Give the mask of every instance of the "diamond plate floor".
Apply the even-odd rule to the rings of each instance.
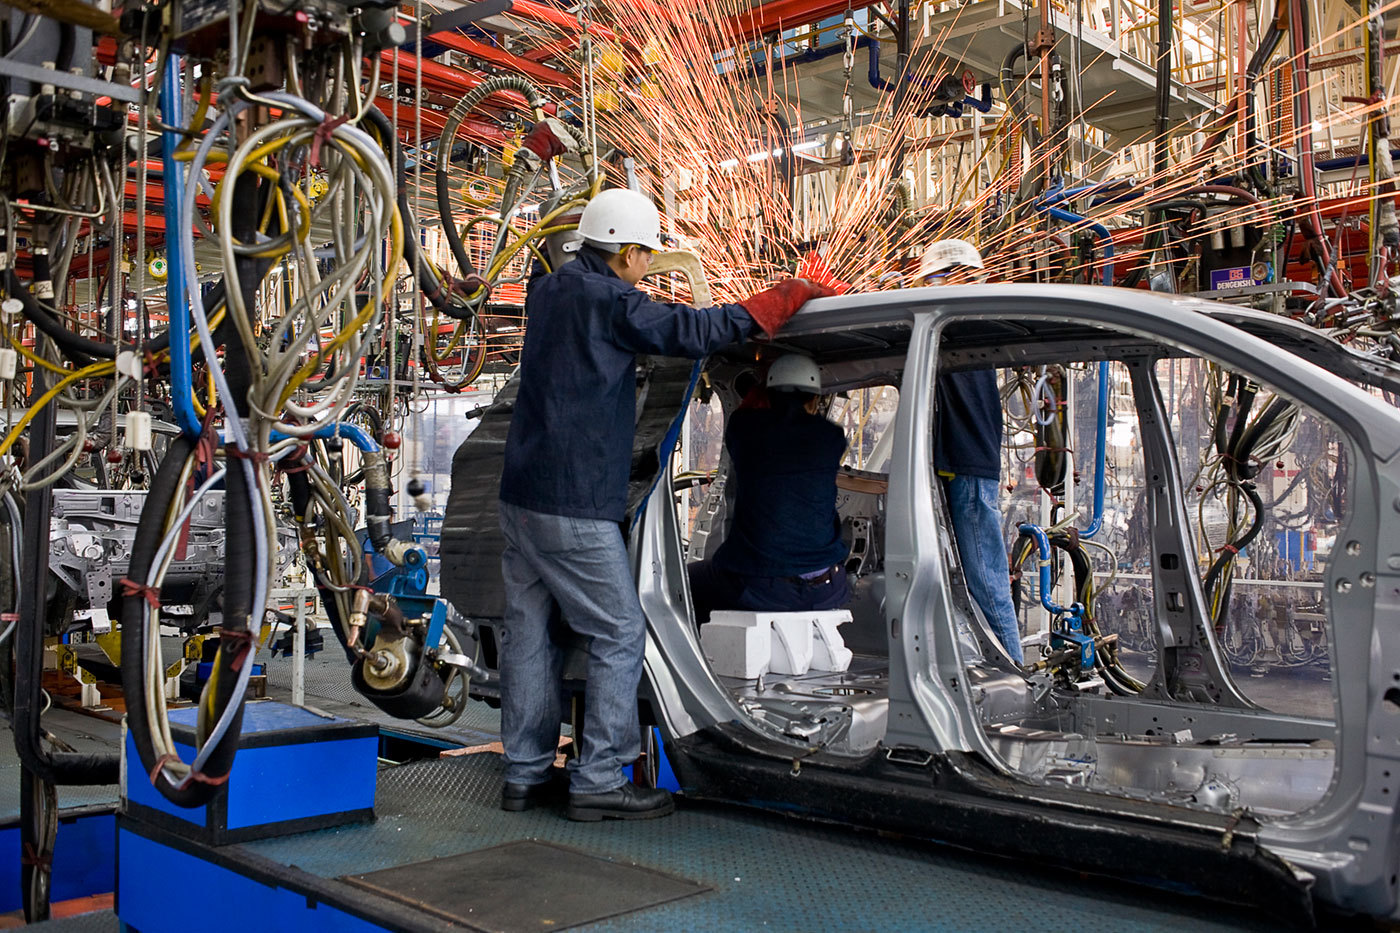
[[[481,754],[397,766],[380,771],[376,822],[247,844],[256,853],[328,878],[485,848],[518,839],[535,839],[578,848],[603,857],[662,870],[715,888],[713,892],[580,928],[595,931],[719,931],[767,929],[797,931],[1063,931],[1068,923],[1078,931],[1129,933],[1172,930],[1213,931],[1278,929],[1248,913],[1191,899],[1040,869],[1031,865],[712,805],[685,805],[671,818],[649,822],[585,824],[567,822],[556,810],[504,813],[497,808],[502,764],[495,754]]]

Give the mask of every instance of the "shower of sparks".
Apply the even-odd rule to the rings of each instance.
[[[1069,128],[1031,146],[1041,116],[1038,60],[1023,61],[1007,91],[1027,103],[1019,114],[998,105],[987,118],[981,144],[999,170],[989,172],[965,159],[968,119],[922,117],[935,101],[933,85],[956,65],[949,36],[959,25],[960,13],[917,42],[904,75],[885,73],[887,89],[859,115],[843,165],[841,120],[809,126],[832,113],[803,113],[797,89],[805,67],[796,61],[798,44],[842,42],[845,25],[778,41],[747,40],[735,30],[755,7],[744,0],[695,0],[669,5],[628,0],[593,0],[591,16],[623,39],[594,41],[600,149],[615,148],[638,160],[644,186],[663,206],[668,226],[681,245],[700,254],[716,298],[739,298],[798,267],[815,250],[835,276],[863,290],[908,283],[920,249],[936,239],[958,235],[976,242],[994,279],[1034,279],[1054,275],[1098,282],[1110,260],[1119,274],[1150,259],[1143,245],[1179,219],[1150,208],[1194,199],[1208,209],[1210,228],[1224,235],[1246,225],[1256,231],[1301,218],[1316,225],[1318,206],[1294,186],[1259,200],[1196,192],[1207,179],[1237,175],[1335,127],[1354,126],[1382,113],[1383,103],[1356,105],[1318,117],[1318,126],[1294,124],[1292,73],[1296,65],[1287,37],[1257,83],[1270,91],[1258,111],[1255,144],[1246,149],[1235,88],[1228,87],[1218,114],[1198,126],[1175,123],[1163,143],[1172,150],[1167,173],[1138,172],[1131,192],[1104,203],[1085,196],[1059,204],[1084,222],[1047,221],[1034,204],[1051,183],[1045,167],[1050,164],[1068,187],[1106,174],[1117,154],[1092,155],[1079,137],[1080,115],[1070,114]],[[1390,194],[1363,169],[1347,185],[1326,190],[1352,223],[1365,223],[1371,201]],[[905,211],[904,171],[915,166],[922,151],[952,171],[931,180],[929,204]],[[848,78],[853,93],[865,84],[866,50],[859,48]],[[1111,96],[1082,105],[1082,123],[1093,127],[1097,109],[1112,106]],[[1109,227],[1115,255],[1108,261],[1092,224]],[[1081,234],[1095,241],[1092,259],[1074,247]],[[793,203],[822,201],[815,220]],[[1323,114],[1325,94],[1313,87],[1314,111]],[[1345,274],[1356,250],[1350,249],[1337,263]],[[803,191],[810,184],[826,187],[820,200]],[[1341,33],[1313,42],[1312,54]],[[1219,135],[1219,143],[1202,152],[1202,141]],[[1158,142],[1149,136],[1136,141],[1145,150]],[[1339,243],[1328,222],[1320,232]],[[1223,59],[1214,77],[1225,83]],[[615,167],[608,182],[623,182]]]

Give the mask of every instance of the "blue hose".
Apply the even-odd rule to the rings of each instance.
[[[1102,529],[1105,495],[1106,473],[1106,442],[1109,395],[1109,375],[1107,362],[1099,362],[1098,370],[1097,432],[1095,450],[1095,472],[1093,510],[1090,525],[1080,533],[1080,538],[1092,538]],[[1114,252],[1110,232],[1103,225],[1053,205],[1049,202],[1066,199],[1101,186],[1091,185],[1067,190],[1058,185],[1041,198],[1037,206],[1051,217],[1066,223],[1085,224],[1098,236],[1103,245],[1105,264],[1103,272],[1103,285],[1112,286]],[[1023,524],[1020,529],[1033,533],[1042,544],[1042,559],[1048,559],[1049,545],[1043,531],[1037,525]],[[1042,565],[1043,578],[1048,581],[1049,573],[1048,565]],[[1053,609],[1047,602],[1046,608],[1054,612],[1066,611]]]
[[[1040,601],[1042,606],[1053,615],[1058,617],[1070,611],[1056,604],[1050,596],[1053,586],[1051,578],[1051,550],[1047,535],[1043,529],[1036,525],[1028,523],[1023,523],[1018,526],[1021,532],[1032,536],[1036,542],[1039,558]]]
[[[1067,223],[1087,225],[1099,238],[1102,243],[1105,263],[1102,271],[1103,285],[1112,287],[1113,281],[1113,267],[1114,249],[1110,233],[1106,227],[1095,221],[1090,221],[1083,217],[1061,208],[1045,205],[1043,208],[1050,216]]]
[[[311,436],[316,438],[323,439],[339,435],[348,440],[363,452],[377,452],[381,449],[378,443],[362,428],[352,423],[330,422],[318,428]],[[271,438],[274,442],[288,439],[292,436],[275,430],[271,434]]]
[[[172,401],[177,423],[186,436],[197,439],[203,432],[203,424],[194,407],[190,318],[186,289],[184,264],[177,259],[168,263],[167,294]],[[189,236],[191,231],[182,228],[180,219],[185,195],[184,173],[174,155],[181,139],[178,133],[167,130],[162,135],[161,145],[164,186],[164,214],[167,238]],[[169,127],[182,127],[180,76],[183,68],[180,56],[171,54],[161,77],[159,98],[162,120]]]

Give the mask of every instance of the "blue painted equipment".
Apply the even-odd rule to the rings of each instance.
[[[250,702],[245,708],[238,753],[228,778],[206,806],[190,809],[173,805],[152,786],[143,772],[131,737],[126,740],[122,790],[125,813],[135,820],[157,826],[186,837],[215,845],[304,831],[372,819],[378,756],[378,732],[374,724],[327,716],[277,702]],[[198,709],[189,708],[170,712],[171,731],[177,751],[188,761],[196,748],[195,726]],[[118,856],[125,863],[128,853],[123,849]]]
[[[1018,526],[1021,532],[1031,535],[1037,545],[1038,552],[1040,600],[1043,607],[1053,615],[1055,621],[1050,634],[1050,646],[1053,652],[1073,648],[1077,653],[1077,667],[1080,672],[1092,670],[1096,661],[1095,640],[1084,631],[1084,605],[1076,602],[1067,607],[1060,606],[1052,599],[1051,560],[1051,549],[1048,537],[1043,529],[1034,524],[1024,523]]]

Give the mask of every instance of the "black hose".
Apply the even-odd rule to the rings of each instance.
[[[80,365],[85,365],[96,358],[115,359],[116,349],[113,344],[92,340],[75,333],[63,324],[54,310],[42,304],[19,278],[15,270],[11,268],[6,271],[6,283],[8,294],[20,300],[23,315],[40,331],[51,338],[58,347]],[[36,281],[46,281],[48,277],[47,254],[35,252],[34,259]]]
[[[146,696],[147,688],[145,662],[149,620],[145,612],[145,597],[136,593],[123,597],[121,623],[121,667],[126,708],[127,729],[137,753],[143,774],[150,775],[155,788],[171,802],[181,807],[196,807],[208,802],[217,789],[213,784],[193,782],[183,789],[170,781],[158,768],[159,760],[153,744],[153,726],[147,715]],[[142,583],[147,579],[165,529],[165,523],[179,486],[185,463],[193,449],[193,443],[182,434],[172,442],[158,470],[152,479],[133,542],[127,574],[130,580]],[[213,776],[227,774],[236,748],[239,729],[231,729],[206,762],[203,773]]]
[[[1252,481],[1239,484],[1239,487],[1249,499],[1254,510],[1251,526],[1241,538],[1228,544],[1222,552],[1213,562],[1203,583],[1203,590],[1207,600],[1210,600],[1224,570],[1241,550],[1247,547],[1258,536],[1263,524],[1264,505]],[[1217,632],[1222,631],[1228,610],[1228,602],[1226,598],[1221,599],[1219,616],[1214,620]]]
[[[452,219],[453,214],[448,173],[451,154],[458,130],[468,114],[491,94],[506,90],[514,90],[524,95],[531,111],[540,109],[546,101],[536,88],[523,78],[511,75],[498,75],[488,79],[467,93],[450,112],[440,135],[434,173],[436,195],[443,231],[463,278],[479,274],[467,253]]]
[[[55,310],[42,303],[11,267],[6,273],[5,281],[7,293],[21,302],[23,315],[40,331],[51,338],[63,352],[80,365],[86,365],[96,359],[115,359],[118,350],[113,344],[84,337],[66,327]],[[221,278],[205,298],[205,306],[212,313],[225,303],[225,284]],[[150,353],[160,353],[169,347],[170,336],[168,328],[153,339],[145,343],[143,349]],[[48,276],[47,254],[36,252],[34,258],[35,280],[40,281],[46,280]],[[223,323],[213,332],[217,340],[224,327]],[[271,266],[268,260],[259,260],[265,270]]]
[[[10,491],[5,491],[0,506],[0,518],[5,528],[5,536],[0,545],[4,549],[3,564],[7,569],[0,594],[0,600],[18,619],[19,613],[20,576],[23,570],[10,558],[21,551],[19,543],[23,534],[22,521],[14,521],[19,512]],[[13,631],[9,637],[0,640],[0,710],[7,722],[12,718],[14,699],[14,676],[12,643]]]
[[[224,569],[223,624],[220,634],[221,642],[214,662],[215,670],[205,688],[213,697],[201,697],[199,734],[202,741],[233,698],[241,663],[252,663],[251,628],[255,615],[260,615],[263,607],[253,605],[257,576],[266,570],[255,563],[255,526],[253,518],[256,490],[250,482],[248,464],[232,444],[226,445],[225,505],[226,539]],[[238,325],[227,328],[225,367],[231,398],[224,401],[234,408],[229,417],[247,418],[253,361]],[[262,213],[262,200],[270,196],[271,186],[260,185],[255,175],[242,175],[235,185],[232,235],[240,242],[251,242],[255,234],[255,221]],[[235,257],[235,273],[245,309],[255,306],[262,270],[258,261],[248,256]],[[239,697],[240,708],[224,739],[236,745],[241,726],[242,701]]]
[[[1237,397],[1235,418],[1229,434],[1224,464],[1227,472],[1234,479],[1240,479],[1239,465],[1246,462],[1250,451],[1242,446],[1241,441],[1244,434],[1249,413],[1257,396],[1257,387],[1246,381],[1242,383]]]
[[[44,649],[43,628],[49,583],[50,520],[52,501],[51,487],[44,485],[27,493],[25,499],[21,579],[19,579],[19,614],[14,635],[15,657],[15,687],[12,725],[16,749],[24,768],[46,784],[99,785],[117,783],[119,776],[118,754],[86,754],[47,751],[41,744],[41,681]],[[56,405],[46,405],[30,426],[30,459],[37,463],[52,451],[56,420]],[[30,400],[36,399],[47,390],[46,373],[36,368]]]
[[[442,289],[437,276],[423,255],[418,242],[418,226],[411,213],[407,193],[407,181],[406,162],[399,142],[387,117],[376,107],[370,106],[365,115],[379,132],[381,143],[390,153],[396,176],[396,200],[406,233],[404,238],[405,250],[411,268],[415,268],[420,290],[431,305],[441,313],[458,320],[474,318],[474,312],[464,305],[454,304],[450,295]],[[443,223],[445,228],[451,226],[450,220]]]
[[[366,526],[370,542],[378,553],[385,554],[392,540],[391,523],[392,514],[390,505],[391,489],[387,465],[382,451],[366,451],[363,456],[364,489],[366,508]]]
[[[201,744],[232,701],[239,674],[237,668],[252,661],[250,625],[258,569],[254,559],[253,493],[244,466],[230,445],[225,461],[225,514],[226,532],[223,601],[223,622],[212,674],[199,703],[197,742]],[[170,781],[160,769],[145,708],[146,678],[144,661],[146,632],[143,594],[128,595],[123,601],[122,662],[124,689],[129,701],[128,726],[143,766],[159,793],[182,808],[206,804],[231,768],[240,737],[243,711],[241,701],[228,730],[202,766],[202,778],[182,788]],[[182,435],[173,442],[152,483],[134,541],[127,578],[143,585],[164,532],[166,517],[194,442]],[[233,409],[229,417],[247,417],[252,364],[238,326],[226,328],[226,368]],[[255,176],[245,175],[236,182],[233,236],[248,241],[252,239],[259,192]],[[245,306],[252,306],[267,262],[240,255],[234,262]]]

